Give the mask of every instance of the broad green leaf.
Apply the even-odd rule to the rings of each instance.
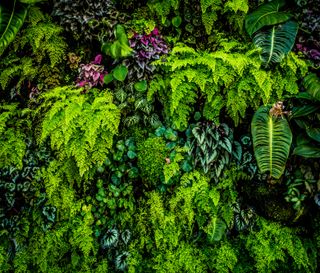
[[[287,120],[281,117],[274,117],[269,114],[271,107],[269,106],[261,106],[254,115],[251,125],[251,130],[253,141],[254,152],[259,168],[263,173],[269,171],[271,176],[277,179],[279,179],[284,172],[287,159],[289,155],[292,138],[292,133]]]
[[[251,36],[256,32],[262,28],[266,26],[270,26],[285,22],[293,16],[290,13],[278,11],[285,5],[285,0],[276,0],[262,5],[258,7],[258,9],[251,13],[246,16],[245,21],[245,27],[247,32]]]
[[[272,63],[279,63],[284,58],[286,54],[290,52],[295,42],[296,35],[298,30],[298,24],[294,21],[289,21],[283,24],[273,26],[270,28],[263,31],[260,31],[255,34],[253,41],[256,46],[262,50],[260,55],[261,59],[265,64],[267,66]]]
[[[307,158],[320,158],[320,148],[310,145],[299,145],[294,149],[293,154],[296,155],[301,156]]]
[[[304,78],[303,84],[308,94],[309,94],[315,99],[319,101],[320,101],[320,80],[318,76],[316,74],[312,73],[310,74]]]
[[[126,66],[124,65],[119,65],[113,70],[113,74],[114,78],[118,80],[119,81],[123,82],[127,76],[128,72],[128,70]]]
[[[320,128],[307,128],[306,130],[306,134],[307,133],[309,137],[318,142],[320,142]]]
[[[1,0],[0,7],[0,57],[4,51],[9,44],[13,41],[24,22],[27,14],[28,9],[28,5],[23,4],[18,2],[17,0],[9,1],[3,3]]]
[[[290,119],[295,118],[306,116],[320,109],[320,107],[319,105],[315,105],[309,104],[311,105],[305,105],[297,107],[294,107],[292,110],[292,116],[291,114]]]

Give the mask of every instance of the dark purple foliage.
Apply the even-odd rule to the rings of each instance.
[[[79,76],[76,82],[76,86],[79,87],[85,87],[89,89],[100,84],[102,87],[104,77],[107,73],[105,70],[103,65],[101,65],[102,59],[102,55],[100,54],[95,57],[95,60],[88,64],[81,64],[79,70]]]
[[[320,0],[309,0],[307,1],[298,1],[298,12],[297,16],[300,22],[300,30],[298,34],[296,47],[296,51],[302,52],[307,58],[314,62],[315,65],[320,66]]]
[[[150,34],[139,34],[135,33],[133,37],[129,40],[130,46],[134,51],[134,58],[139,67],[138,78],[141,78],[142,74],[146,72],[151,72],[154,70],[154,66],[151,65],[151,62],[159,59],[161,55],[168,53],[168,46],[160,34],[156,27]]]

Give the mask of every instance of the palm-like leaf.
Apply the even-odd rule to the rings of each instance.
[[[9,2],[5,3],[0,3],[0,56],[4,52],[5,48],[13,41],[17,33],[23,24],[27,14],[28,5],[20,3],[16,0],[15,0],[10,3]]]
[[[315,99],[319,101],[320,101],[320,80],[318,76],[316,74],[312,73],[310,74],[304,78],[303,84],[307,92]]]
[[[267,65],[271,63],[276,63],[280,62],[283,58],[293,47],[298,29],[298,24],[294,21],[288,21],[286,23],[274,26],[269,29],[256,33],[253,39],[256,46],[262,49],[261,56],[262,61]]]
[[[258,164],[259,169],[263,172],[269,171],[271,176],[277,179],[283,174],[289,153],[292,140],[292,133],[289,125],[286,119],[279,117],[274,117],[269,114],[270,108],[269,106],[261,106],[254,115],[251,125],[251,130],[253,138],[254,153]]]
[[[270,26],[285,22],[293,16],[290,13],[278,11],[285,5],[285,1],[281,0],[276,0],[262,5],[256,10],[250,14],[246,16],[245,23],[245,27],[249,35],[251,36],[256,32],[265,26]]]

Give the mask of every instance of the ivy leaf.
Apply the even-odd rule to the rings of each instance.
[[[147,90],[147,81],[145,80],[141,80],[143,81],[140,81],[134,84],[134,86],[135,90],[139,92],[143,92]]]
[[[128,72],[128,70],[126,66],[124,65],[118,65],[113,71],[113,77],[117,80],[122,82],[126,79]]]
[[[133,151],[129,151],[128,150],[127,155],[130,159],[132,159],[136,158],[137,154]]]
[[[182,21],[182,18],[179,16],[177,16],[173,18],[172,21],[172,25],[177,28],[181,25]]]
[[[114,78],[112,74],[108,74],[104,76],[104,83],[107,85],[112,82]]]

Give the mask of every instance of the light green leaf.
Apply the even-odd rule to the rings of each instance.
[[[263,172],[269,171],[271,176],[277,179],[279,179],[284,172],[287,159],[289,155],[292,138],[292,133],[287,120],[280,117],[274,117],[269,114],[270,108],[269,106],[261,106],[254,115],[251,125],[251,130],[253,138],[254,153],[258,164],[259,169]]]

